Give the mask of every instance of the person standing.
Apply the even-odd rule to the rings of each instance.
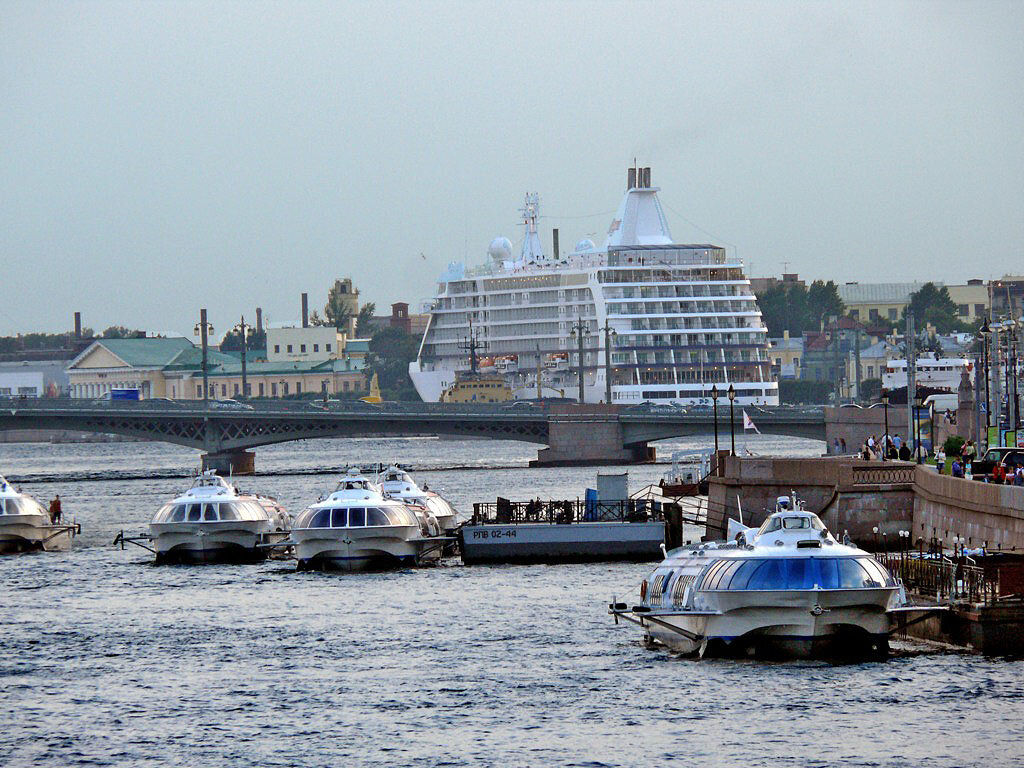
[[[894,433],[892,440],[893,445],[897,452],[898,453],[900,449],[902,444],[902,440],[898,433]]]
[[[936,452],[935,457],[935,461],[938,473],[943,474],[946,457],[943,447],[939,446]]]
[[[49,515],[51,520],[51,524],[60,524],[62,517],[62,508],[59,494],[57,494],[53,500],[52,499],[49,505]]]

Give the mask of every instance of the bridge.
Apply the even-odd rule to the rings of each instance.
[[[316,438],[379,435],[447,435],[524,441],[547,446],[538,453],[537,465],[624,463],[650,461],[653,457],[650,441],[714,431],[713,409],[635,408],[578,405],[391,403],[373,405],[355,401],[254,401],[248,403],[156,400],[126,401],[2,398],[0,402],[0,430],[50,430],[110,433],[181,445],[204,451],[203,466],[240,475],[254,470],[253,448],[287,441]],[[825,420],[822,408],[746,408],[761,432],[825,440]],[[728,408],[719,407],[718,422],[721,444],[729,444]],[[736,430],[742,432],[741,414],[737,412]]]

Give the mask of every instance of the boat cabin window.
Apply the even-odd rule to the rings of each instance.
[[[313,517],[308,526],[310,528],[326,528],[331,526],[331,509],[319,509]]]
[[[426,505],[436,516],[447,516],[454,515],[454,511],[448,503],[439,497],[432,496],[427,498]]]
[[[336,508],[331,511],[331,527],[338,528],[346,527],[348,523],[348,510],[344,508]]]
[[[366,510],[362,508],[351,508],[349,511],[349,527],[361,527],[366,525]]]
[[[387,526],[391,524],[388,518],[382,509],[372,508],[368,508],[366,511],[366,526]]]
[[[218,521],[217,509],[217,505],[208,503],[203,505],[204,506],[203,513],[203,521]]]
[[[809,518],[803,517],[788,517],[783,519],[783,529],[810,529],[810,522]]]
[[[702,590],[786,590],[813,589],[816,585],[822,589],[857,589],[873,587],[895,586],[895,581],[885,568],[871,558],[814,558],[753,558],[737,560],[721,560],[711,566],[701,580],[698,588]]]
[[[187,518],[189,522],[195,522],[201,520],[201,504],[190,504],[188,510],[188,514]]]
[[[221,503],[219,506],[219,513],[221,521],[228,520],[240,520],[239,511],[236,505],[231,503]]]

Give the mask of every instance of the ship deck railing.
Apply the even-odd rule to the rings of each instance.
[[[684,522],[703,525],[703,521],[692,520],[687,512],[681,504],[664,504],[643,499],[630,499],[618,501],[589,501],[584,499],[515,501],[499,498],[496,502],[474,503],[470,525],[546,524],[561,525],[599,523],[634,523],[663,522],[671,518],[673,512],[681,513]]]

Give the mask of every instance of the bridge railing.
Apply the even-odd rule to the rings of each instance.
[[[880,553],[875,555],[875,559],[882,564],[895,576],[901,579],[907,590],[930,597],[938,601],[964,601],[973,603],[990,604],[1001,596],[1007,597],[1000,589],[1001,570],[1007,566],[991,565],[987,567],[969,564],[964,558],[952,559],[936,555],[922,557],[914,553]]]
[[[500,499],[493,503],[474,503],[472,522],[476,524],[511,524],[532,523],[565,524],[600,522],[648,522],[665,520],[664,510],[649,501],[634,499],[610,502],[589,502],[580,499],[556,501],[514,501]]]

